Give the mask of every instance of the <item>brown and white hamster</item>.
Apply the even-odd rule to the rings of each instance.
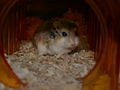
[[[45,22],[37,29],[33,38],[33,43],[35,47],[36,47],[39,54],[40,55],[48,55],[46,54],[53,55],[61,55],[69,53],[75,49],[76,49],[76,48],[79,44],[79,38],[76,34],[77,24],[74,22],[70,20],[61,19],[59,20],[49,20]]]

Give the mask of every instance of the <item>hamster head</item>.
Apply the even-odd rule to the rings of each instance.
[[[48,43],[49,43],[49,47],[50,51],[56,54],[65,54],[70,52],[76,48],[79,44],[79,38],[76,34],[75,31],[71,31],[65,28],[60,28],[62,29],[57,29],[51,32],[50,33],[50,38],[51,38]]]

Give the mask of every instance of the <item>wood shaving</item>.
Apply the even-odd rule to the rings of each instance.
[[[81,90],[82,86],[83,85],[82,80],[78,80],[75,78],[81,78],[88,74],[93,67],[94,67],[96,63],[94,59],[94,52],[89,50],[88,51],[82,50],[78,52],[73,53],[68,55],[64,55],[60,57],[57,57],[57,55],[51,56],[48,55],[44,56],[39,56],[36,52],[35,48],[32,45],[31,41],[25,41],[21,43],[20,50],[16,52],[11,55],[6,55],[5,53],[5,56],[8,61],[8,62],[14,71],[23,81],[28,83],[29,84],[25,87],[17,89],[10,88],[6,86],[4,86],[1,82],[0,86],[0,90]]]

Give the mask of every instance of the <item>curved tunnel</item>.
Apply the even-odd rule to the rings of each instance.
[[[6,61],[4,57],[4,52],[11,53],[17,50],[18,50],[20,42],[24,37],[25,36],[20,36],[25,32],[20,28],[21,26],[21,21],[28,16],[34,16],[34,15],[34,13],[38,13],[35,15],[39,15],[42,18],[47,19],[49,18],[58,16],[66,12],[67,8],[72,8],[79,11],[80,12],[85,14],[85,15],[89,14],[88,27],[88,31],[87,35],[89,41],[93,41],[94,42],[89,42],[91,47],[91,49],[95,51],[95,59],[97,63],[95,67],[87,76],[83,78],[85,85],[82,90],[99,90],[96,88],[99,88],[102,84],[106,89],[107,90],[117,90],[118,82],[119,67],[120,51],[119,44],[120,46],[119,35],[120,35],[119,30],[120,26],[119,25],[119,21],[118,16],[119,18],[120,12],[115,8],[119,8],[119,4],[113,0],[108,1],[108,0],[103,1],[97,0],[96,1],[90,0],[82,0],[74,2],[75,1],[71,1],[63,0],[59,1],[55,0],[40,0],[42,1],[36,0],[25,0],[27,1],[21,0],[8,0],[10,1],[5,0],[2,4],[2,8],[0,12],[0,41],[1,44],[0,49],[1,58],[0,59],[1,66],[3,65],[3,67],[1,71],[4,71],[6,67],[7,71],[5,72],[0,72],[1,74],[0,78],[1,76],[6,74],[6,77],[2,79],[4,79],[5,80],[0,79],[0,81],[11,87],[18,87],[22,85],[24,85],[16,75],[12,71]],[[14,83],[9,83],[5,78],[7,78],[7,74],[10,74],[12,78],[13,82]],[[100,83],[100,85],[96,86],[93,85],[98,82]],[[46,12],[50,12],[50,17],[46,16],[49,14]],[[100,79],[102,78],[106,80],[106,81]],[[107,85],[103,83],[108,83]],[[95,83],[90,83],[93,82]]]

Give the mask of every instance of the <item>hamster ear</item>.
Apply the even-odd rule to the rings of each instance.
[[[60,27],[60,23],[57,21],[56,20],[53,24],[54,28],[60,28],[59,25]]]

